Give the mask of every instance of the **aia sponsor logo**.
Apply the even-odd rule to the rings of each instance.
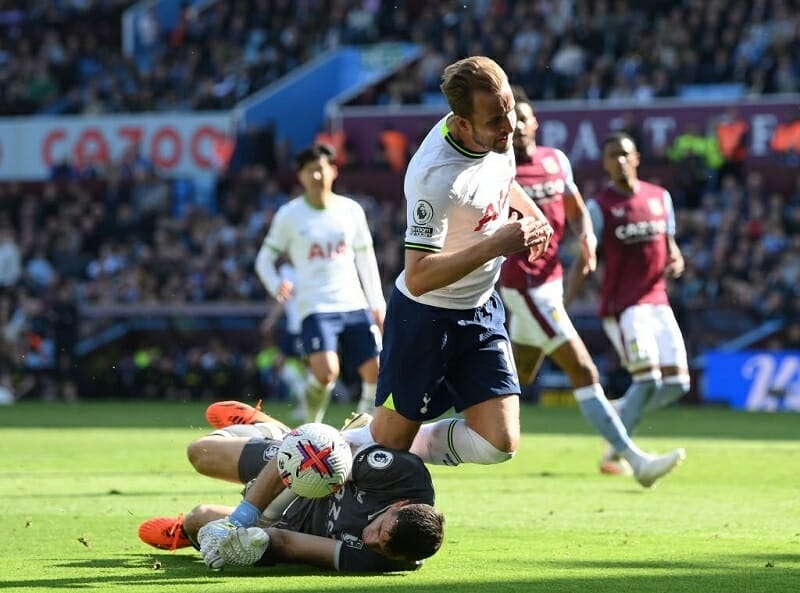
[[[347,246],[344,240],[341,240],[335,243],[330,242],[322,243],[312,243],[309,249],[308,260],[312,260],[316,258],[323,259],[333,259],[347,252]]]

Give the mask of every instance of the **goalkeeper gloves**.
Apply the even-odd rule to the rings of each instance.
[[[267,549],[270,541],[268,533],[263,529],[256,527],[239,527],[227,535],[219,544],[219,552],[225,565],[238,566],[248,566],[253,564],[261,558]]]
[[[207,567],[213,569],[218,569],[223,567],[225,563],[219,551],[219,545],[236,527],[226,518],[222,518],[208,523],[201,528],[198,532],[198,542],[200,545],[200,552]]]

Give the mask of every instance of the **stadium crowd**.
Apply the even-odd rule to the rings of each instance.
[[[195,206],[175,212],[171,186],[152,171],[122,180],[110,174],[105,180],[46,184],[39,188],[0,184],[0,198],[4,205],[0,224],[0,314],[3,366],[16,368],[17,383],[28,373],[47,380],[49,370],[74,368],[78,335],[74,324],[81,308],[106,304],[174,304],[224,302],[264,302],[267,297],[253,270],[255,254],[277,208],[299,192],[296,187],[282,187],[276,178],[264,172],[262,184],[238,177],[221,186],[217,211]],[[672,298],[677,310],[734,309],[753,323],[770,319],[795,320],[800,304],[800,185],[789,195],[765,191],[760,173],[753,171],[742,184],[733,177],[725,177],[719,189],[706,190],[698,207],[678,210],[678,239],[686,259],[685,277],[673,286]],[[404,205],[356,194],[368,213],[386,294],[401,267],[405,214]],[[257,365],[254,353],[237,352],[234,346],[218,342],[199,348],[177,348],[144,372],[152,373],[161,368],[183,377],[193,360],[200,363],[205,374],[214,374],[216,366],[256,369],[266,383],[270,379],[264,368],[275,359],[264,353]],[[697,333],[700,342],[689,340],[690,348],[703,349],[702,332]],[[130,374],[123,380],[133,394],[136,382]],[[119,371],[142,367],[132,358]],[[595,291],[587,290],[583,305],[591,304]],[[570,260],[574,245],[566,244],[564,256]],[[240,380],[242,375],[228,369],[227,376]],[[588,196],[597,188],[588,183],[584,191]],[[274,345],[267,341],[262,353]]]
[[[470,2],[331,0],[321,12],[316,0],[243,0],[213,3],[198,13],[185,8],[178,27],[166,33],[140,24],[146,50],[130,58],[120,54],[120,17],[130,0],[6,0],[0,6],[0,114],[77,113],[226,108],[324,50],[339,44],[397,39],[417,41],[424,46],[424,56],[401,75],[361,96],[360,101],[383,103],[425,102],[437,89],[442,67],[464,53],[496,56],[533,99],[649,98],[676,95],[692,84],[737,83],[751,95],[800,91],[800,0],[726,0],[634,3],[627,0],[478,0]],[[102,169],[76,171],[66,162],[55,166],[50,183],[0,185],[0,380],[19,393],[72,397],[77,379],[78,318],[85,307],[107,304],[262,302],[267,298],[253,270],[253,260],[276,209],[300,191],[285,170],[288,159],[284,146],[268,130],[251,130],[238,141],[233,173],[220,179],[213,204],[203,206],[179,201],[174,180],[165,179],[136,151]],[[677,311],[734,309],[751,325],[770,318],[789,321],[784,347],[800,347],[800,281],[800,182],[787,193],[770,192],[758,171],[740,172],[694,188],[695,198],[675,186],[679,239],[687,264],[684,278],[671,288]],[[176,345],[168,352],[145,348],[119,362],[114,380],[120,393],[141,394],[145,384],[160,386],[152,395],[171,393],[170,397],[208,397],[235,392],[287,392],[268,370],[283,363],[267,334],[262,345],[250,352],[216,339],[202,345]],[[366,209],[387,294],[403,262],[404,206],[377,195],[355,195]],[[698,353],[711,344],[708,331],[688,335],[689,348]],[[589,197],[596,188],[587,183],[582,192]],[[564,257],[571,258],[573,245],[566,243]],[[587,290],[584,305],[591,303],[595,292]],[[215,394],[197,386],[214,385]]]
[[[627,0],[451,0],[433,3],[416,0],[381,2],[373,0],[244,0],[210,3],[200,11],[186,3],[176,26],[162,31],[153,14],[137,20],[138,51],[132,56],[121,52],[120,17],[132,0],[6,0],[0,6],[0,114],[91,113],[226,109],[326,50],[342,45],[392,40],[414,41],[425,47],[423,56],[402,76],[362,98],[364,102],[411,103],[439,100],[438,78],[443,66],[463,55],[489,55],[505,65],[511,80],[523,82],[531,99],[634,99],[639,101],[685,94],[697,85],[724,85],[735,93],[753,96],[800,91],[800,0],[682,0],[660,0],[638,3]]]

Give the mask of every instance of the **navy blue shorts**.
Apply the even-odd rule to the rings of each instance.
[[[363,309],[354,311],[337,313],[313,313],[304,318],[302,322],[302,334],[303,350],[306,355],[321,351],[330,351],[339,353],[342,368],[356,369],[368,360],[377,356],[380,351],[380,337],[370,310]]]
[[[395,288],[389,300],[385,322],[376,403],[393,409],[408,419],[424,421],[436,418],[452,407],[458,412],[488,399],[521,392],[511,352],[510,343],[504,324],[506,312],[496,291],[485,304],[475,309],[459,310],[434,307],[415,302]]]
[[[299,358],[303,356],[303,339],[301,334],[282,332],[278,342],[278,346],[283,355],[289,358]]]

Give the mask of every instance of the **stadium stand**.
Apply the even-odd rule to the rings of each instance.
[[[438,102],[438,77],[443,65],[467,52],[495,55],[535,99],[649,99],[690,94],[752,96],[800,91],[800,4],[797,0],[648,2],[569,0],[493,0],[454,2],[332,0],[323,12],[318,1],[250,0],[211,3],[198,13],[186,13],[178,29],[158,34],[148,59],[132,59],[120,52],[120,18],[132,2],[120,0],[0,2],[0,115],[43,113],[87,114],[167,110],[226,109],[330,47],[389,39],[413,40],[424,46],[423,57],[407,69],[359,94],[354,105]],[[133,150],[117,162],[79,168],[66,161],[53,166],[49,180],[0,182],[0,378],[18,394],[49,398],[114,393],[124,397],[227,398],[233,393],[286,397],[271,368],[281,364],[271,331],[253,331],[265,312],[265,294],[253,271],[253,257],[276,209],[297,192],[281,141],[268,130],[247,131],[236,141],[236,167],[220,173],[210,204],[182,203],[179,180],[166,177],[141,153]],[[800,179],[777,190],[758,170],[745,168],[727,175],[704,176],[688,198],[675,175],[679,238],[687,263],[685,277],[673,286],[672,294],[692,355],[774,319],[786,324],[786,330],[766,336],[765,344],[797,348],[800,274]],[[356,196],[367,209],[387,294],[401,266],[405,205],[358,181],[361,170],[354,164],[337,189]],[[91,314],[105,306],[154,306],[219,305],[232,311],[222,322],[219,315],[137,316]],[[591,326],[592,287],[577,308],[576,325]],[[781,142],[779,154],[789,168],[799,152]],[[590,180],[581,189],[589,196],[597,182]],[[565,244],[564,258],[572,257],[572,244]]]

